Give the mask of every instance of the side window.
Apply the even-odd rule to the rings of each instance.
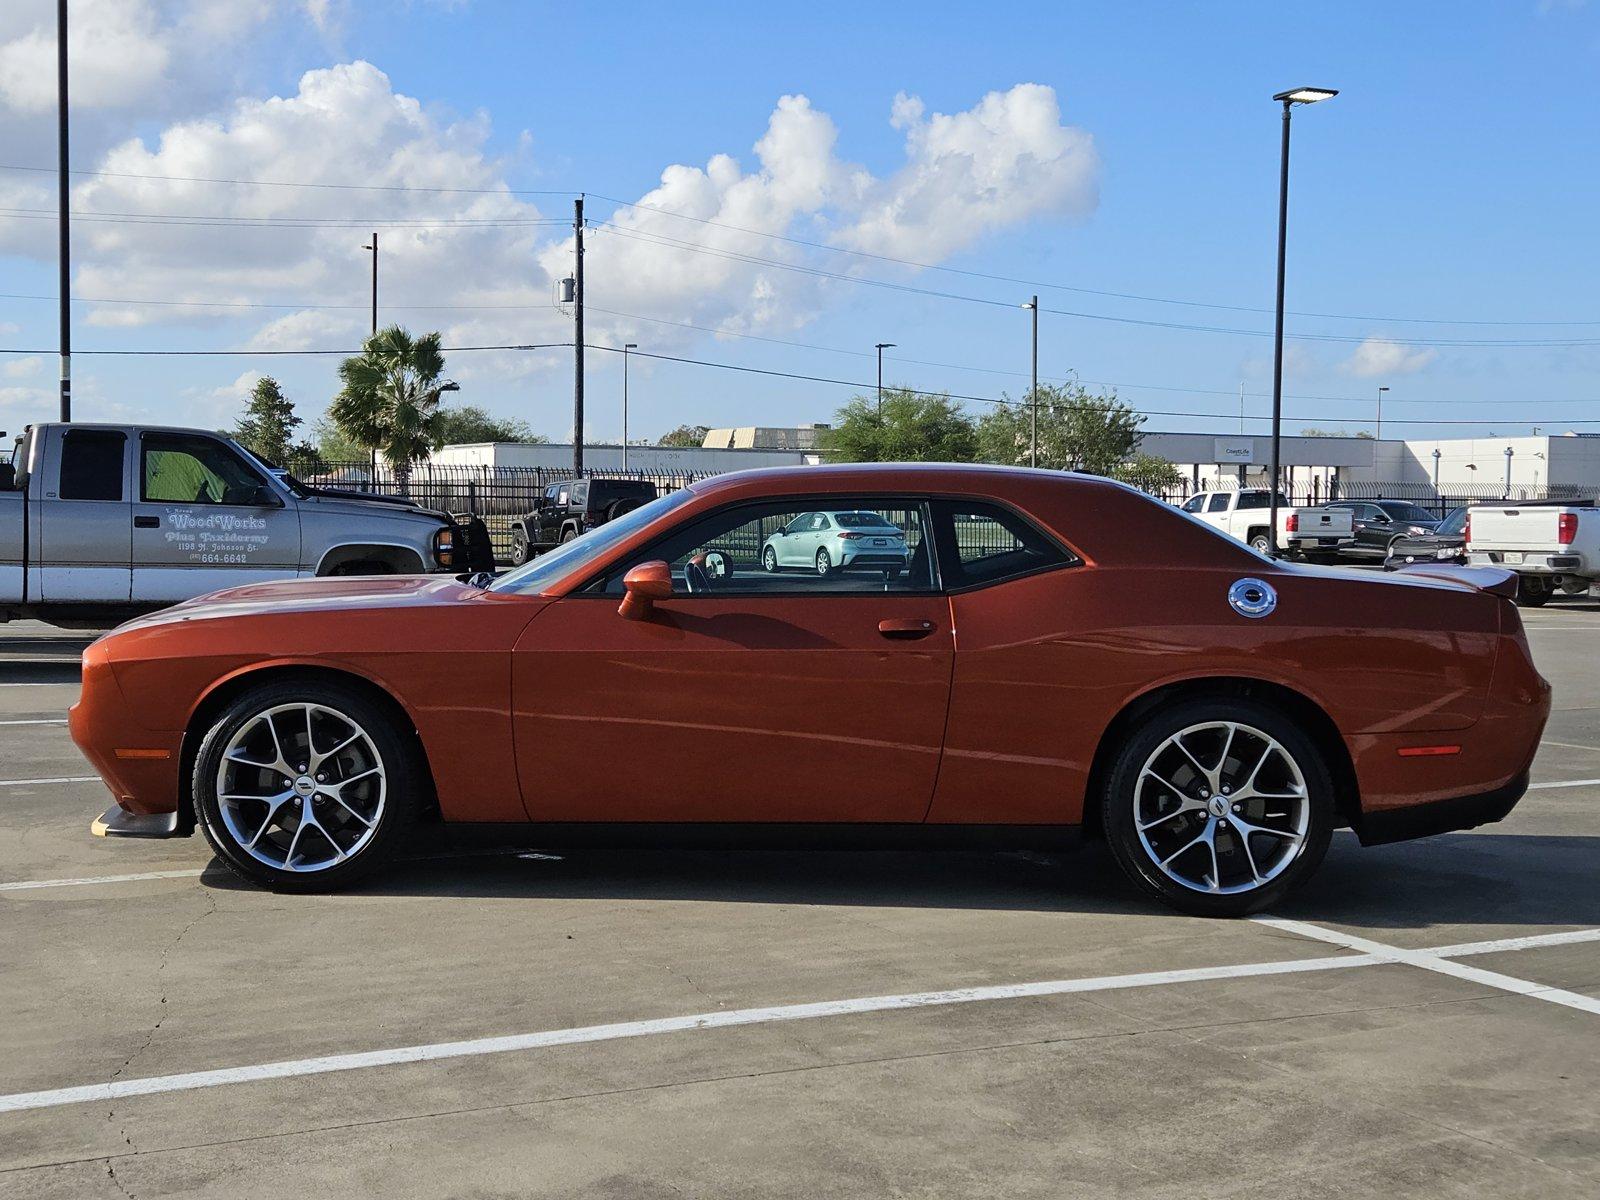
[[[842,594],[931,591],[934,585],[925,509],[921,501],[877,499],[862,502],[843,500],[826,514],[785,501],[742,506],[709,515],[632,556],[592,589],[620,595],[626,571],[641,562],[666,560],[673,574],[674,596],[701,594]]]
[[[247,505],[255,503],[265,485],[263,480],[223,443],[208,438],[180,435],[148,434],[142,438],[141,497],[146,502],[222,505]]]
[[[1209,513],[1224,512],[1228,510],[1229,493],[1223,492],[1218,492],[1210,494],[1206,510]]]
[[[946,589],[994,583],[1051,567],[1069,565],[1077,560],[1025,519],[997,505],[952,500],[936,502],[935,512],[941,539],[941,565]]]
[[[1240,494],[1237,509],[1241,510],[1252,509],[1264,509],[1270,507],[1270,498],[1266,492],[1246,492]]]
[[[1192,497],[1182,505],[1182,511],[1193,514],[1201,512],[1207,498],[1203,492]]]
[[[569,502],[569,494],[566,488],[561,488],[557,490],[556,501],[557,507],[565,507]]]
[[[118,432],[91,430],[68,430],[63,437],[58,497],[64,500],[122,501],[124,497],[124,458],[126,442],[125,435]]]

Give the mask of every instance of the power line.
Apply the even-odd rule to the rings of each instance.
[[[438,228],[507,228],[564,225],[563,221],[547,218],[391,218],[255,217],[189,214],[145,213],[112,213],[84,210],[71,213],[74,220],[92,223],[197,227],[314,229],[322,228],[363,229],[378,227],[433,229]],[[22,208],[0,208],[0,217],[54,221],[58,218],[54,210]]]
[[[596,198],[619,206],[815,249],[908,267],[1025,286],[1126,300],[1227,311],[1272,314],[1274,309],[1096,289],[917,261],[760,230],[591,193]],[[1500,320],[1425,318],[1300,311],[1290,311],[1289,316],[1382,323],[1494,326],[1600,326],[1600,320],[1561,321],[1553,320]]]
[[[73,169],[71,175],[156,181],[189,182],[243,186],[391,192],[420,192],[445,194],[532,195],[568,197],[578,193],[570,190],[535,190],[531,189],[435,187],[428,186],[359,184],[205,177]],[[56,168],[0,163],[0,170],[48,174],[57,174]]]

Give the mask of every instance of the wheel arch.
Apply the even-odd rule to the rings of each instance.
[[[1175,704],[1198,699],[1241,698],[1266,702],[1294,716],[1322,753],[1334,783],[1336,809],[1341,821],[1354,825],[1360,818],[1359,784],[1347,746],[1334,721],[1320,704],[1300,691],[1283,684],[1252,677],[1220,676],[1183,679],[1157,686],[1127,702],[1107,726],[1099,739],[1088,776],[1083,813],[1084,835],[1102,837],[1100,796],[1113,767],[1117,751],[1125,736],[1153,713]]]
[[[381,542],[360,542],[337,545],[327,550],[318,563],[315,574],[319,577],[329,576],[342,566],[357,562],[373,561],[391,567],[396,574],[424,574],[427,569],[424,557],[416,548],[403,543]]]
[[[194,707],[186,722],[180,750],[179,779],[180,823],[190,829],[195,821],[194,799],[191,783],[199,747],[214,718],[237,698],[253,688],[289,680],[307,680],[349,687],[393,719],[402,737],[412,738],[422,767],[423,817],[427,820],[438,820],[438,806],[433,773],[425,743],[409,710],[391,692],[376,681],[357,672],[318,664],[283,662],[258,665],[235,673],[213,684]]]

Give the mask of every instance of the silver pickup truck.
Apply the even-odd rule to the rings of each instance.
[[[226,587],[266,580],[335,575],[417,573],[466,570],[463,530],[449,516],[406,501],[310,488],[264,464],[241,445],[216,433],[192,429],[75,423],[33,425],[16,441],[9,462],[0,457],[0,621],[31,617],[61,626],[95,627]]]

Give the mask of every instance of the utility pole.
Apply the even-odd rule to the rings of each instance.
[[[1378,386],[1376,428],[1376,438],[1381,441],[1382,435],[1382,410],[1383,396],[1390,388],[1386,386]]]
[[[1239,386],[1240,414],[1240,429],[1242,435],[1246,432],[1245,401],[1245,384],[1242,379]]]
[[[622,423],[622,469],[626,472],[628,468],[628,416],[629,394],[629,355],[630,351],[637,348],[637,343],[625,343],[623,349],[624,357]]]
[[[60,419],[63,423],[71,421],[71,358],[69,178],[68,35],[67,0],[57,0],[58,30],[57,66],[58,70],[58,169],[59,293]]]
[[[371,332],[376,333],[378,326],[378,254],[379,250],[378,233],[373,231],[371,244],[361,247],[370,251],[372,256],[371,267]]]
[[[581,195],[574,200],[575,261],[574,284],[575,327],[574,340],[575,357],[574,368],[574,429],[573,462],[574,476],[581,479],[583,472],[584,425],[584,373],[585,357],[584,334],[584,245],[583,240],[584,218],[584,200]]]
[[[877,354],[877,411],[880,418],[882,411],[883,389],[883,351],[888,348],[894,348],[897,344],[889,343],[876,343],[875,347]]]
[[[1028,306],[1032,311],[1032,356],[1031,379],[1030,444],[1030,466],[1037,468],[1038,434],[1038,331],[1039,301],[1035,294]]]

